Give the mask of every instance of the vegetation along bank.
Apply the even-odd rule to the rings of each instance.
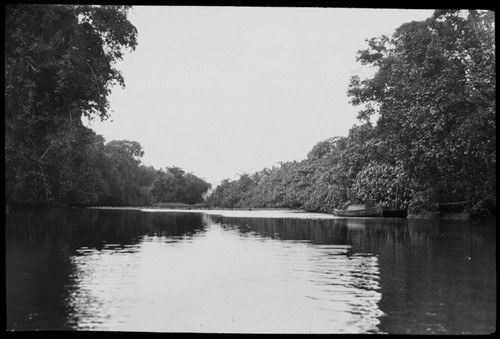
[[[123,77],[114,66],[127,51],[133,51],[137,44],[137,30],[127,19],[129,6],[47,5],[18,4],[6,6],[5,63],[5,138],[6,204],[36,204],[82,206],[127,206],[166,203],[204,204],[211,207],[234,208],[280,207],[323,212],[369,201],[380,202],[384,207],[396,209],[407,208],[410,215],[431,215],[437,211],[440,203],[464,201],[465,211],[482,215],[494,215],[496,208],[496,74],[494,13],[490,11],[437,10],[430,19],[402,24],[390,37],[384,36],[368,39],[366,49],[358,52],[358,62],[376,69],[374,76],[366,80],[354,75],[347,90],[350,102],[359,108],[359,124],[352,127],[347,136],[334,137],[318,142],[302,161],[284,162],[281,166],[241,175],[237,180],[225,180],[209,194],[210,185],[202,179],[177,167],[158,169],[142,164],[143,149],[137,141],[115,140],[109,142],[82,123],[82,117],[105,120],[109,117],[108,96],[113,85],[126,86]]]

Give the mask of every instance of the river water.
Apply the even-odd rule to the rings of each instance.
[[[40,330],[67,330],[155,332],[252,333],[367,333],[412,334],[488,334],[496,331],[496,237],[495,220],[477,222],[393,219],[342,219],[330,215],[282,211],[196,211],[52,208],[13,210],[6,217],[6,290],[7,330],[23,331]]]

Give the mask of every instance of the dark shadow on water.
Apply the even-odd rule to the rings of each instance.
[[[57,248],[66,248],[73,250],[84,247],[102,250],[105,244],[113,244],[130,245],[138,243],[143,236],[177,237],[188,237],[203,230],[205,225],[203,219],[198,214],[154,213],[146,213],[136,210],[89,209],[45,208],[18,210],[7,215],[6,226],[7,237],[19,237],[33,244],[44,244],[51,247],[50,241],[55,242],[52,247]]]
[[[140,242],[143,236],[155,236],[172,239],[188,238],[199,232],[203,232],[205,224],[201,215],[191,214],[157,213],[146,213],[135,210],[118,210],[47,208],[28,208],[11,211],[6,217],[6,284],[7,330],[52,330],[71,329],[71,325],[66,322],[67,316],[72,312],[65,301],[69,292],[67,288],[71,283],[70,278],[73,268],[69,257],[79,254],[78,250],[84,248],[105,251],[109,249],[115,251],[117,247],[132,247]]]
[[[428,221],[416,220],[409,220],[404,237],[400,242],[392,243],[382,242],[376,245],[376,251],[379,255],[382,296],[379,306],[387,315],[381,318],[381,328],[384,332],[406,334],[492,334],[496,329],[496,227],[494,221],[468,222],[441,220]]]
[[[251,232],[267,238],[307,242],[318,245],[353,245],[353,250],[363,252],[367,246],[371,248],[379,242],[388,243],[386,242],[397,243],[409,238],[408,231],[408,219],[390,219],[386,218],[370,219],[365,218],[333,219],[303,219],[254,218],[211,216],[212,221],[220,223],[224,227],[237,229],[243,234]]]

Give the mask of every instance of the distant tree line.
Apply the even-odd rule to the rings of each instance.
[[[5,164],[6,204],[60,204],[77,206],[100,205],[143,205],[161,201],[170,201],[192,203],[200,201],[209,184],[191,174],[176,168],[168,168],[164,171],[142,165],[140,160],[144,153],[139,142],[124,140],[105,143],[104,138],[82,124],[82,117],[108,119],[108,96],[112,86],[116,84],[124,86],[124,78],[114,66],[126,50],[135,50],[137,30],[127,19],[128,6],[55,5],[16,4],[6,6],[5,59]]]
[[[367,49],[358,52],[358,61],[375,69],[373,78],[363,79],[353,76],[347,92],[352,104],[361,106],[358,117],[362,125],[352,127],[347,137],[336,137],[317,143],[304,161],[284,163],[280,166],[241,176],[236,181],[224,180],[207,199],[210,204],[223,207],[285,207],[327,212],[350,205],[369,201],[380,202],[388,208],[409,208],[409,212],[414,214],[436,212],[439,202],[465,201],[468,211],[487,215],[496,211],[496,71],[494,13],[490,11],[436,10],[432,17],[424,21],[406,23],[400,26],[391,37],[384,36],[369,40]]]

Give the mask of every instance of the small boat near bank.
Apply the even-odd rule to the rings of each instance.
[[[461,201],[457,202],[453,202],[439,203],[439,212],[444,213],[457,213],[461,212],[465,209],[466,203],[465,201]]]
[[[386,209],[384,208],[383,210],[382,217],[387,218],[407,218],[408,213],[407,209]]]
[[[366,207],[365,205],[351,205],[345,210],[334,209],[333,215],[341,217],[373,217],[396,218],[407,218],[408,213],[407,209],[386,209],[379,205],[370,207]]]
[[[439,216],[441,219],[458,220],[469,220],[471,217],[470,213],[466,212],[465,208],[467,203],[464,201],[460,201],[458,202],[447,202],[439,203]]]
[[[379,205],[371,207],[366,207],[363,205],[351,205],[345,210],[334,209],[333,214],[340,217],[382,217],[383,213],[383,207]]]

